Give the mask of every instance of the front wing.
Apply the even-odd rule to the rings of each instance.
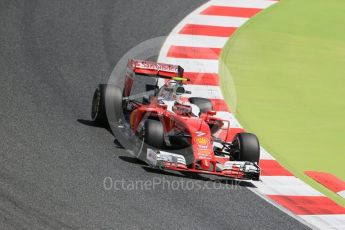
[[[260,172],[260,167],[255,163],[244,161],[227,161],[223,164],[217,162],[217,167],[214,169],[209,171],[187,167],[185,158],[181,155],[164,151],[147,148],[147,155],[146,159],[148,164],[152,167],[158,168],[166,170],[182,171],[186,171],[204,174],[209,174],[232,178],[236,179],[253,180],[259,180]]]

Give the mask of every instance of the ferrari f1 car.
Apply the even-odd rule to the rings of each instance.
[[[254,134],[245,132],[236,134],[231,142],[226,141],[231,129],[230,122],[217,117],[217,112],[213,110],[212,103],[208,98],[190,97],[192,92],[186,90],[186,82],[190,80],[183,75],[184,69],[179,66],[132,59],[128,61],[127,69],[123,89],[114,85],[99,85],[96,89],[93,96],[91,117],[94,122],[104,124],[108,122],[105,98],[106,92],[117,113],[122,113],[125,121],[116,116],[117,125],[123,127],[123,122],[127,123],[130,133],[143,143],[145,147],[140,149],[141,153],[137,156],[151,166],[165,170],[186,171],[205,174],[211,174],[239,179],[258,180],[260,175],[259,159],[260,151],[258,139]],[[151,94],[147,93],[132,95],[133,82],[144,77],[155,79],[155,84],[151,85]]]

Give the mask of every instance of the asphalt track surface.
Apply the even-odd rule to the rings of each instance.
[[[237,185],[225,190],[169,190],[159,186],[151,190],[106,190],[103,185],[104,177],[110,177],[116,180],[147,180],[152,181],[153,177],[169,181],[176,180],[183,180],[212,186],[213,182],[158,173],[145,169],[143,165],[129,157],[125,151],[114,144],[114,136],[105,129],[92,126],[89,115],[93,90],[98,83],[106,82],[117,60],[132,47],[147,39],[168,34],[173,27],[185,16],[203,2],[199,1],[172,0],[148,1],[45,1],[1,1],[0,6],[0,103],[1,124],[0,133],[0,229],[204,229],[302,229],[306,227],[263,200],[243,186]]]

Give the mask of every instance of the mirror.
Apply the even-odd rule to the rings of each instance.
[[[212,110],[209,110],[207,113],[208,115],[213,116],[217,114],[217,112]]]
[[[150,104],[150,96],[148,95],[144,95],[143,98],[143,104]]]
[[[184,87],[180,86],[176,88],[176,94],[184,94],[185,92],[185,91]]]

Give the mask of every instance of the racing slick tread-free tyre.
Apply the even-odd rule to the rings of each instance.
[[[234,138],[232,143],[235,149],[238,153],[238,160],[242,161],[246,161],[258,163],[259,162],[260,154],[260,147],[258,139],[255,134],[249,133],[238,133]]]
[[[116,86],[112,85],[102,84],[100,84],[95,90],[93,97],[92,104],[91,117],[92,121],[101,126],[109,126],[106,110],[106,92],[109,97],[109,102],[116,107],[114,109],[116,113],[122,111],[122,90]]]
[[[106,126],[107,124],[107,119],[105,105],[105,97],[106,89],[107,85],[103,84],[99,84],[101,85],[98,85],[94,92],[92,102],[91,117],[92,121],[99,125]]]
[[[189,100],[189,102],[198,106],[200,110],[200,113],[206,113],[211,110],[213,110],[212,102],[208,99],[206,98],[194,97],[190,97]]]
[[[160,121],[151,119],[148,119],[144,121],[143,134],[146,145],[147,144],[150,146],[161,149],[164,148],[164,129],[163,125]]]

